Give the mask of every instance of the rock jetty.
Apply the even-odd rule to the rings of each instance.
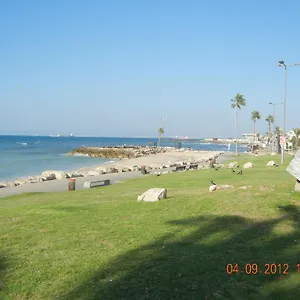
[[[115,147],[83,147],[77,148],[66,154],[69,155],[84,155],[92,157],[111,158],[120,158],[118,159],[127,158],[135,158],[142,157],[148,155],[160,153],[165,153],[172,148],[158,148],[147,146],[117,146]]]

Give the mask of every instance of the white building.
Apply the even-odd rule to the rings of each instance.
[[[252,143],[254,140],[254,142],[258,142],[259,138],[259,134],[257,132],[256,134],[252,133],[245,133],[243,134],[242,135],[244,140],[250,143]]]

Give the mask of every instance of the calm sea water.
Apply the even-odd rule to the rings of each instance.
[[[66,156],[65,154],[75,148],[82,146],[103,146],[132,145],[146,145],[157,140],[153,139],[141,138],[120,138],[86,137],[54,137],[32,136],[0,136],[0,180],[11,180],[22,177],[34,175],[38,175],[45,170],[54,169],[59,170],[70,171],[85,167],[100,165],[113,160],[111,159],[92,158],[81,156]],[[194,149],[207,150],[227,151],[227,145],[200,143],[183,143],[182,147],[190,147]],[[169,144],[165,143],[164,146],[174,146],[174,144]],[[245,151],[245,148],[241,148],[240,151]]]

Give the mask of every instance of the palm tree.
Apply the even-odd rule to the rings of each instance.
[[[236,150],[236,155],[238,155],[238,146],[237,133],[238,123],[237,125],[238,117],[238,110],[240,110],[242,106],[246,106],[246,101],[243,95],[239,93],[235,94],[237,95],[230,101],[232,102],[231,107],[235,109],[235,132]]]
[[[298,149],[300,146],[300,128],[294,128],[293,130],[296,136],[294,139],[293,145],[294,149]]]
[[[160,147],[161,141],[161,137],[164,133],[164,129],[162,128],[158,128],[158,132],[159,136],[158,141],[158,147]]]
[[[261,118],[260,114],[259,112],[254,110],[252,113],[251,121],[252,120],[254,124],[253,144],[252,147],[252,151],[254,151],[254,144],[256,133],[256,121]]]
[[[270,115],[264,120],[268,122],[268,143],[270,143],[271,135],[271,124],[275,123],[274,122],[274,117],[271,115]]]
[[[300,128],[294,128],[293,130],[297,138],[298,137],[300,136]]]

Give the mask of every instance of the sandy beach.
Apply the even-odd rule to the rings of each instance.
[[[88,172],[106,168],[104,169],[113,168],[119,169],[126,168],[131,168],[134,166],[151,166],[150,175],[159,172],[170,172],[175,169],[174,164],[183,163],[206,161],[212,158],[217,158],[217,163],[222,163],[230,158],[233,154],[229,153],[224,153],[212,151],[202,151],[184,150],[178,151],[171,151],[164,153],[160,153],[137,158],[127,159],[123,159],[119,161],[103,165],[81,169],[76,171],[88,173]],[[60,192],[67,191],[68,187],[68,179],[43,181],[42,182],[21,184],[14,187],[6,187],[0,189],[0,198],[19,194],[33,192]],[[76,190],[82,189],[84,182],[99,180],[110,179],[111,183],[112,184],[132,178],[136,178],[144,176],[140,171],[131,171],[125,172],[100,174],[93,176],[76,177]]]

